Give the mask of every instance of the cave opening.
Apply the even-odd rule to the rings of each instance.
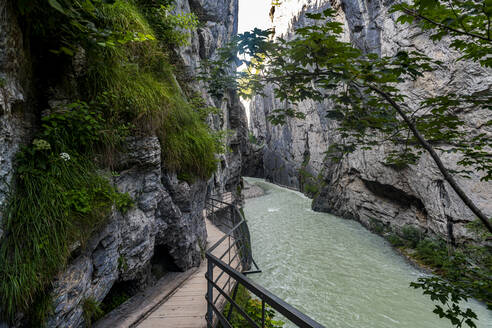
[[[130,280],[126,281],[121,281],[115,282],[108,293],[100,304],[101,309],[103,312],[103,314],[107,314],[121,305],[139,292],[141,291],[141,283],[137,280]]]
[[[174,259],[171,255],[169,249],[166,245],[156,245],[154,250],[154,254],[151,260],[151,272],[155,279],[160,279],[165,275],[170,272],[182,272],[183,270],[179,268]]]

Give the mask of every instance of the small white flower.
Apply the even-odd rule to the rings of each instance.
[[[62,152],[61,154],[60,152],[60,157],[65,161],[71,160],[70,159],[70,155],[68,153]]]

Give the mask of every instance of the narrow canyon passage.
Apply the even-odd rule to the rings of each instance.
[[[250,227],[254,256],[263,272],[252,278],[260,284],[327,327],[402,328],[444,328],[451,327],[449,321],[440,319],[432,313],[433,303],[419,291],[409,287],[409,283],[418,279],[423,273],[408,263],[392,249],[382,237],[372,234],[355,221],[345,220],[329,214],[311,211],[311,200],[299,193],[267,183],[260,179],[246,178],[249,183],[260,185],[267,193],[263,196],[246,200],[244,210]],[[481,304],[474,301],[468,304],[479,316],[478,327],[492,327],[492,313]]]

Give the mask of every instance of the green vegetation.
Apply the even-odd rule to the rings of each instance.
[[[82,305],[83,315],[86,326],[89,328],[92,326],[92,322],[96,321],[104,315],[104,313],[100,306],[100,304],[93,299],[92,298],[88,298],[86,299],[85,299]]]
[[[378,234],[382,235],[385,231],[386,233],[387,228],[382,222],[373,218],[370,218],[369,223],[369,229],[375,233]]]
[[[16,313],[23,312],[33,318],[33,326],[41,326],[51,310],[49,298],[52,279],[68,262],[74,247],[83,247],[92,234],[105,223],[113,207],[124,213],[134,205],[129,195],[118,193],[111,183],[111,173],[116,152],[124,149],[125,139],[130,136],[157,135],[161,141],[163,166],[187,181],[209,178],[216,168],[215,154],[222,151],[222,134],[212,132],[205,122],[206,116],[218,111],[208,107],[194,95],[186,93],[187,88],[177,82],[175,69],[172,63],[173,47],[186,44],[188,37],[187,31],[196,27],[199,20],[192,14],[171,14],[173,1],[133,0],[104,1],[100,0],[37,0],[16,2],[21,21],[31,42],[33,58],[44,58],[37,74],[45,72],[57,83],[61,80],[72,96],[71,103],[50,109],[49,114],[41,119],[42,125],[32,143],[20,151],[17,158],[14,187],[3,212],[5,234],[0,247],[0,318],[14,322]],[[76,61],[81,61],[83,66],[77,78],[70,82],[66,81],[66,71],[59,67],[69,68]],[[100,314],[97,304],[90,299],[84,303],[84,312],[91,321]],[[127,264],[119,261],[119,265],[122,269]]]
[[[492,306],[492,282],[490,278],[492,274],[492,254],[487,247],[466,246],[458,250],[454,250],[448,247],[444,241],[425,239],[418,243],[414,257],[420,262],[433,268],[439,277],[421,278],[416,282],[411,283],[411,287],[423,290],[425,295],[429,295],[431,299],[442,304],[436,306],[433,312],[442,317],[449,319],[454,326],[461,327],[465,325],[475,327],[473,320],[477,319],[476,314],[470,309],[463,310],[460,306],[460,302],[473,298],[484,301],[490,310]]]
[[[319,193],[321,189],[324,185],[323,178],[323,174],[321,171],[316,177],[307,169],[310,159],[309,154],[304,160],[299,171],[299,178],[301,189],[301,191],[310,197],[316,197]]]
[[[407,243],[408,247],[416,248],[421,242],[423,237],[422,238],[423,235],[420,229],[410,225],[407,225],[402,228],[401,233],[402,237]]]
[[[79,243],[83,245],[94,231],[104,223],[114,203],[123,212],[133,205],[128,195],[118,193],[110,184],[107,178],[98,174],[91,157],[92,152],[100,141],[101,137],[98,133],[102,121],[96,112],[91,111],[86,103],[74,103],[43,118],[43,129],[31,145],[24,148],[18,153],[15,187],[15,192],[11,194],[3,211],[5,236],[0,247],[0,293],[3,315],[10,319],[19,311],[27,311],[32,301],[42,295],[52,279],[67,262],[72,245]],[[71,132],[78,132],[77,139]]]
[[[101,317],[115,309],[125,302],[131,298],[130,293],[123,288],[117,288],[113,287],[105,298],[101,303],[100,306],[102,313]]]
[[[307,184],[303,185],[303,189],[305,193],[311,196],[317,195],[319,192],[319,187],[317,184],[305,183]]]
[[[33,327],[42,327],[45,325],[43,324],[48,318],[48,316],[53,314],[54,308],[51,296],[45,293],[41,293],[33,302],[33,305],[29,312],[29,317],[27,318],[28,326]]]
[[[245,287],[239,284],[235,301],[257,324],[261,325],[262,315],[262,308],[261,301],[252,297]],[[278,320],[274,320],[276,315],[275,311],[266,304],[265,313],[265,328],[281,328],[284,326],[284,322]],[[241,328],[250,326],[249,322],[240,314],[234,306],[232,306],[233,310],[229,321],[234,328]],[[226,317],[229,315],[231,304],[227,303],[224,309],[223,313]]]
[[[257,145],[259,144],[257,139],[255,135],[250,131],[248,133],[248,138],[250,143],[253,144]]]
[[[400,248],[402,252],[413,258],[420,264],[433,270],[438,276],[429,278],[422,278],[411,284],[412,287],[423,289],[425,294],[430,296],[432,300],[440,302],[445,308],[437,304],[434,312],[440,316],[448,318],[454,325],[459,327],[464,324],[473,327],[474,312],[470,310],[463,311],[459,306],[459,302],[473,297],[486,302],[488,307],[492,309],[492,282],[489,278],[492,274],[492,254],[487,246],[480,246],[466,245],[456,249],[448,245],[444,240],[424,238],[420,230],[412,226],[404,226],[398,234],[392,233],[385,235],[386,239],[394,246]]]
[[[309,172],[304,168],[300,168],[299,172],[301,189],[304,193],[310,197],[313,197],[317,195],[320,191],[321,183],[319,182],[320,178],[318,175],[318,180]]]
[[[442,305],[437,305],[433,311],[436,314],[441,318],[446,318],[450,320],[453,326],[459,327],[463,327],[465,323],[468,327],[476,327],[476,326],[473,320],[478,320],[477,315],[469,308],[463,311],[459,304],[464,301],[466,302],[470,297],[465,290],[451,284],[445,280],[437,277],[432,277],[430,278],[419,278],[417,282],[411,282],[411,287],[424,290],[424,295],[429,295],[432,301],[441,303]]]
[[[480,220],[476,219],[466,225],[467,229],[474,233],[478,238],[484,241],[488,239],[492,238],[492,233],[485,228]],[[492,218],[488,220],[492,225]]]

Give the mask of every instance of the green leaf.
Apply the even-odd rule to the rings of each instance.
[[[48,2],[52,8],[56,9],[56,10],[65,15],[67,15],[67,13],[66,11],[57,0],[48,0]]]

